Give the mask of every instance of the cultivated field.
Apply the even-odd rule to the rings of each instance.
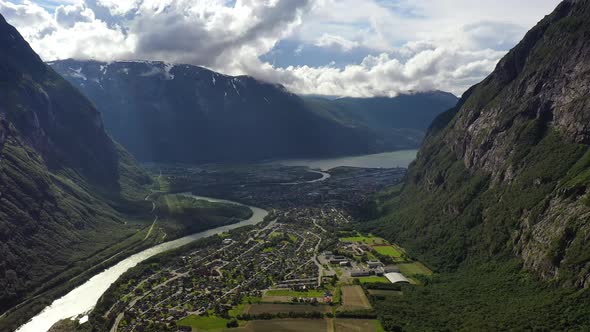
[[[278,302],[285,303],[292,303],[293,296],[263,296],[261,300],[263,302],[269,302],[274,303]]]
[[[417,262],[412,262],[414,263],[399,264],[398,266],[400,270],[400,271],[404,276],[423,275],[432,275],[432,271],[422,264],[423,263]]]
[[[311,290],[306,292],[301,292],[290,290],[270,290],[266,291],[262,299],[263,302],[276,302],[291,303],[293,298],[293,297],[300,298],[298,297],[307,298],[317,298],[320,303],[323,299],[324,292],[322,291]]]
[[[226,326],[227,320],[219,317],[213,316],[207,317],[203,317],[191,315],[177,322],[178,326],[183,326],[190,327],[194,330],[199,331],[218,331],[223,330]]]
[[[390,245],[376,245],[372,247],[377,253],[378,253],[385,256],[389,256],[395,258],[401,258],[402,255],[400,251],[394,247]]]
[[[331,312],[331,307],[326,305],[316,305],[316,306],[308,304],[255,304],[246,306],[245,313],[252,314],[256,314],[269,313],[273,314],[277,313],[302,312],[319,312],[326,313]]]
[[[274,320],[269,320],[249,321],[244,327],[233,329],[225,329],[229,332],[278,332],[276,331],[294,332],[307,331],[312,332],[325,332],[332,331],[331,325],[332,325],[331,320],[325,319],[278,319]]]
[[[278,290],[269,290],[265,292],[265,296],[282,296],[299,297],[310,298],[319,297],[323,297],[324,292],[322,291],[315,290],[303,291],[295,291],[287,289],[280,289]]]
[[[354,242],[361,243],[369,245],[374,245],[387,244],[389,243],[385,240],[381,238],[370,236],[356,236],[354,237],[350,237],[342,238],[338,239],[342,242],[352,243]]]
[[[370,309],[371,306],[361,286],[355,285],[353,286],[344,286],[341,288],[342,294],[342,302],[343,304],[341,308],[344,311]]]
[[[370,276],[368,277],[360,277],[355,279],[358,279],[362,284],[369,283],[385,283],[389,284],[390,282],[386,277],[376,276]]]
[[[349,319],[343,319],[339,318],[335,320],[335,332],[379,332],[383,331],[383,330],[380,324],[377,320]]]

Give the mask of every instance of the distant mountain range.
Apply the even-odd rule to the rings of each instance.
[[[48,63],[92,101],[103,115],[107,131],[139,159],[143,161],[170,162],[190,162],[250,161],[273,158],[316,157],[370,153],[418,147],[426,129],[434,117],[455,105],[458,98],[449,93],[437,92],[408,95],[395,98],[343,99],[330,100],[326,98],[310,97],[302,98],[288,91],[280,85],[266,83],[247,76],[230,77],[197,66],[168,64],[161,62],[110,62],[64,60]]]
[[[10,26],[0,14],[0,314],[25,298],[34,296],[46,286],[65,286],[71,276],[63,273],[84,270],[91,256],[101,257],[100,250],[112,245],[129,235],[118,209],[136,200],[143,200],[144,186],[152,181],[128,153],[105,133],[99,112],[82,94],[42,61],[33,51],[15,28]],[[0,331],[13,330],[18,324],[4,321],[5,316],[1,316]],[[39,309],[25,306],[24,311]],[[42,295],[38,300],[44,302]]]

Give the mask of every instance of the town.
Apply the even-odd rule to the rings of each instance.
[[[370,193],[398,183],[404,171],[398,169],[367,169],[341,168],[331,172],[321,181],[303,177],[298,170],[291,173],[301,182],[260,184],[248,171],[249,185],[225,184],[214,186],[212,181],[203,186],[193,183],[190,189],[193,193],[213,195],[265,207],[270,213],[266,220],[254,226],[239,228],[164,255],[142,265],[140,271],[121,278],[109,296],[116,298],[101,315],[113,331],[220,331],[231,328],[246,331],[270,330],[298,326],[312,330],[346,330],[346,325],[365,331],[381,331],[368,299],[371,294],[398,295],[404,285],[420,284],[420,276],[433,273],[423,265],[410,259],[402,249],[380,238],[358,233],[351,228],[355,218],[350,212],[368,199]],[[164,169],[162,177],[173,189],[176,176]],[[200,170],[194,178],[207,178],[206,171]],[[292,176],[281,181],[293,181]]]

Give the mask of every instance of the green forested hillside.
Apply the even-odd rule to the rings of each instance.
[[[146,192],[145,185],[152,181],[126,151],[110,139],[104,131],[99,113],[78,91],[42,62],[16,30],[0,16],[0,269],[0,314],[25,300],[57,286],[62,287],[73,277],[112,255],[114,251],[106,250],[137,232],[137,226],[125,225],[126,218],[134,214],[144,214],[149,208],[143,200]],[[50,299],[40,296],[36,304],[22,309],[26,314],[1,316],[0,330],[10,330],[15,327],[14,322],[40,308]]]
[[[517,309],[536,302],[539,316],[552,318],[537,321],[535,326],[561,329],[589,323],[578,306],[590,304],[585,290],[590,287],[590,212],[589,200],[590,136],[588,125],[590,118],[589,80],[590,74],[590,1],[563,1],[552,14],[546,17],[499,63],[495,71],[481,83],[468,91],[457,107],[438,117],[433,124],[416,161],[411,165],[403,189],[378,196],[374,211],[380,218],[363,226],[387,238],[398,242],[443,274],[444,278],[427,287],[420,296],[446,298],[459,316],[473,314],[476,306],[480,317],[495,317],[509,324],[522,320]],[[490,272],[482,272],[481,266],[491,262],[496,265],[494,273],[500,280],[523,271],[532,279],[518,287],[486,281]],[[499,316],[494,313],[499,308],[489,305],[497,294],[505,294],[505,311]],[[481,318],[478,325],[449,324],[449,329],[487,329]],[[452,287],[468,287],[474,296],[463,300]],[[538,291],[538,297],[518,299],[527,288],[531,292]],[[561,314],[548,317],[550,310],[559,310]],[[551,288],[559,287],[571,295],[561,296],[561,290]],[[516,330],[527,330],[526,325],[516,325]],[[420,307],[425,313],[432,307]]]
[[[374,133],[380,145],[389,149],[401,149],[416,148],[421,145],[424,135],[430,124],[436,117],[456,104],[458,99],[452,94],[440,91],[433,91],[410,94],[402,94],[393,98],[385,97],[361,98],[341,98],[333,100],[317,97],[308,97],[304,99],[310,109],[319,114],[349,127],[361,128]]]

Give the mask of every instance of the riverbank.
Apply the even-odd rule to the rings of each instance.
[[[236,228],[261,222],[268,213],[267,211],[256,207],[249,207],[253,213],[251,218],[231,225],[227,225],[208,230],[163,243],[139,252],[128,257],[120,261],[113,266],[94,276],[72,290],[64,296],[56,300],[28,322],[17,330],[19,332],[41,332],[49,330],[53,324],[63,319],[77,316],[86,313],[92,309],[105,290],[125,272],[139,263],[160,253],[180,247],[202,238],[208,237],[217,234]],[[223,200],[225,202],[240,205],[240,203]],[[199,199],[210,199],[205,197],[199,197]],[[214,202],[215,198],[210,200]]]

